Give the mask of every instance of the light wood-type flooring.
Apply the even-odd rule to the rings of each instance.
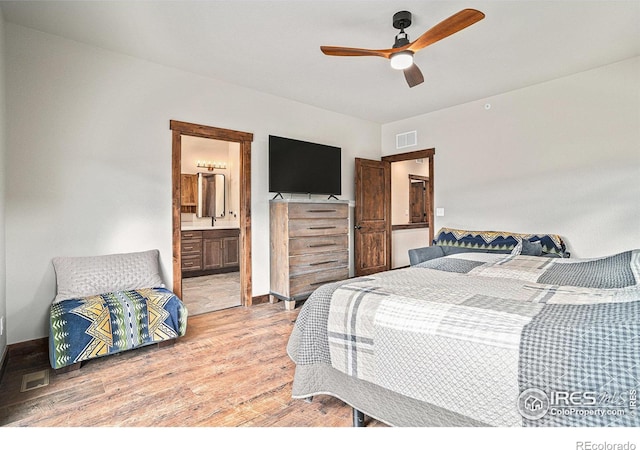
[[[290,398],[294,366],[286,352],[286,344],[300,308],[290,311],[285,310],[282,303],[267,303],[249,307],[238,307],[190,317],[186,334],[172,346],[160,348],[151,346],[86,362],[79,370],[57,375],[49,366],[47,349],[42,346],[19,355],[9,354],[5,373],[0,385],[0,425],[7,427],[270,427],[350,427],[352,423],[352,409],[335,398],[319,395],[310,402]],[[50,383],[46,386],[20,393],[22,375],[49,368]],[[367,426],[381,426],[378,422],[368,421]]]

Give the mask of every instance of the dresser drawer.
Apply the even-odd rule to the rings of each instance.
[[[302,297],[312,293],[316,289],[322,285],[331,282],[343,280],[349,278],[349,270],[347,266],[342,268],[331,269],[295,276],[290,278],[290,297]]]
[[[317,253],[341,251],[348,247],[348,237],[347,233],[342,235],[319,236],[294,238],[289,240],[289,255],[291,256],[312,253]]]
[[[348,234],[348,223],[347,219],[298,219],[289,221],[289,237],[312,236],[319,236],[341,234]]]
[[[288,205],[288,215],[289,219],[296,219],[303,218],[301,219],[330,218],[348,218],[348,205],[344,204],[334,204],[302,203],[292,203]]]
[[[289,272],[290,276],[300,275],[300,274],[324,270],[338,268],[348,267],[349,257],[348,251],[342,251],[340,252],[320,253],[291,256],[289,259]]]
[[[181,252],[184,258],[185,256],[193,253],[194,254],[200,255],[202,250],[202,239],[190,239],[188,240],[183,240],[181,243]]]
[[[202,259],[200,254],[195,255],[182,255],[182,271],[197,270],[202,270]]]
[[[198,230],[193,230],[195,231],[182,231],[181,234],[181,239],[183,240],[202,239],[202,231]]]

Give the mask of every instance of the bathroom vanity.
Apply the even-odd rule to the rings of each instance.
[[[182,274],[183,278],[219,273],[239,271],[239,228],[212,228],[198,229],[182,228],[182,246],[181,250],[182,264]]]

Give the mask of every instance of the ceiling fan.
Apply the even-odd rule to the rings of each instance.
[[[410,42],[405,30],[412,24],[412,17],[410,12],[406,11],[397,12],[393,17],[393,27],[400,30],[396,37],[393,47],[389,49],[368,49],[330,46],[320,46],[321,50],[325,55],[334,56],[377,56],[390,59],[391,67],[398,70],[402,70],[409,87],[413,87],[423,82],[424,78],[419,68],[414,64],[413,57],[416,52],[481,20],[485,17],[484,13],[473,9],[464,9],[442,21],[424,33],[416,41]]]

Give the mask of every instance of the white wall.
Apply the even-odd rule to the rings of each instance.
[[[417,228],[415,229],[402,229],[392,231],[392,261],[391,265],[392,269],[405,267],[410,265],[408,251],[413,248],[427,246],[429,241],[429,228]]]
[[[0,10],[0,318],[4,318],[4,329],[2,335],[0,335],[0,368],[7,348],[7,339],[6,320],[7,316],[6,293],[6,261],[5,218],[5,198],[6,190],[5,186],[6,170],[6,134],[5,119],[6,119],[5,108],[5,40],[4,36],[5,24],[1,8]]]
[[[48,306],[55,294],[55,276],[51,261],[54,256],[107,254],[156,248],[160,250],[163,275],[170,286],[172,281],[171,168],[171,134],[168,123],[172,119],[253,133],[252,156],[252,226],[253,296],[269,292],[268,135],[273,134],[338,146],[343,148],[343,199],[353,199],[354,157],[380,159],[380,125],[327,111],[39,32],[6,23],[7,113],[8,130],[6,214],[8,343],[15,343],[47,336]]]
[[[445,208],[445,217],[435,217],[435,231],[444,226],[476,230],[482,229],[561,234],[575,257],[595,257],[640,247],[640,116],[640,58],[636,57],[610,65],[537,85],[382,126],[382,150],[384,155],[395,153],[395,134],[413,130],[418,130],[418,145],[405,151],[434,148],[434,206]]]

